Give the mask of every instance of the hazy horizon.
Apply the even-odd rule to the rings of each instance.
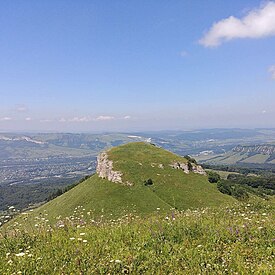
[[[163,2],[157,1],[63,1],[3,1],[0,6],[1,15],[0,72],[0,132],[123,132],[220,128],[275,128],[275,60],[274,56],[275,34],[275,1],[248,0],[229,2],[224,0]]]
[[[46,131],[34,130],[26,131],[22,130],[18,131],[12,131],[0,130],[0,134],[4,135],[7,134],[7,135],[11,134],[19,135],[28,134],[32,135],[33,134],[89,134],[94,135],[100,134],[98,135],[111,134],[141,134],[168,133],[182,133],[186,132],[186,133],[190,132],[191,133],[198,132],[221,131],[226,130],[224,131],[230,130],[251,131],[263,131],[268,130],[275,131],[275,128],[270,127],[268,128],[239,128],[235,127],[229,128],[225,128],[219,127],[221,128],[201,128],[179,129],[168,129],[152,130],[148,130],[126,131],[99,131],[101,130],[95,131]]]

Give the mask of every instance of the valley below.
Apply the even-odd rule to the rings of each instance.
[[[237,165],[238,167],[267,169],[272,171],[275,169],[274,150],[267,150],[266,147],[275,148],[275,129],[257,129],[253,130],[239,129],[207,129],[209,130],[185,131],[170,131],[127,133],[78,134],[68,133],[46,133],[36,134],[0,133],[0,188],[1,192],[0,199],[0,210],[4,210],[11,206],[22,209],[34,204],[42,202],[59,190],[78,181],[82,178],[95,172],[97,155],[106,149],[126,143],[136,141],[145,141],[153,143],[160,147],[182,156],[190,155],[196,159],[199,163],[215,165]],[[246,148],[256,148],[260,143],[264,149],[263,153],[259,148],[254,152]]]

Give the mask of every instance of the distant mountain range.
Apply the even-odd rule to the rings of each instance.
[[[180,155],[203,155],[207,153],[220,154],[227,152],[240,144],[250,145],[270,143],[275,143],[275,129],[203,129],[205,130],[182,131],[163,131],[149,132],[127,133],[103,133],[99,134],[79,133],[39,133],[35,134],[31,133],[18,134],[14,133],[0,133],[0,159],[37,158],[60,156],[76,156],[91,155],[96,156],[100,151],[114,146],[118,146],[125,143],[137,141],[148,141]]]
[[[240,145],[235,147],[232,151],[235,152],[246,153],[254,155],[257,154],[270,155],[274,155],[275,153],[275,145],[271,145],[271,144],[269,145],[258,145],[242,146]]]
[[[264,164],[275,165],[275,144],[259,144],[257,145],[239,145],[228,151],[223,154],[216,155],[209,151],[202,154],[196,156],[197,160],[202,163],[217,164],[225,164],[229,165],[236,164]]]

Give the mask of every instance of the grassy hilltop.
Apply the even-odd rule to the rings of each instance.
[[[96,174],[74,188],[39,208],[24,214],[5,225],[0,232],[0,274],[272,274],[274,267],[274,199],[267,201],[254,198],[249,202],[242,203],[219,192],[214,184],[209,183],[206,176],[193,173],[186,174],[181,170],[172,168],[170,164],[174,162],[188,163],[186,159],[149,144],[141,143],[132,143],[111,149],[108,153],[109,159],[113,161],[113,169],[123,173],[122,180],[131,182],[134,186],[127,186],[99,178]],[[143,183],[150,178],[154,184],[147,186]]]
[[[219,192],[214,184],[209,183],[206,176],[193,173],[186,174],[181,170],[174,169],[169,165],[176,161],[187,164],[187,160],[170,152],[146,143],[139,142],[137,143],[131,143],[114,148],[108,151],[108,158],[113,161],[113,166],[114,170],[123,172],[123,182],[131,182],[134,186],[126,186],[119,183],[114,183],[100,177],[96,174],[66,193],[35,210],[34,215],[47,211],[50,219],[59,216],[66,217],[72,215],[76,207],[81,206],[90,212],[96,217],[104,216],[110,218],[113,216],[118,217],[126,213],[135,213],[139,215],[145,215],[155,212],[159,207],[161,212],[166,212],[173,208],[180,210],[191,208],[205,207],[210,206],[219,206],[235,201],[232,198]],[[143,182],[149,179],[152,179],[153,184],[147,187]]]

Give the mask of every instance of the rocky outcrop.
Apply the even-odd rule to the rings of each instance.
[[[173,167],[171,168],[177,169],[181,169],[184,173],[189,174],[191,172],[198,173],[196,174],[206,175],[206,173],[202,167],[202,166],[191,163],[192,167],[192,169],[189,169],[188,163],[185,163],[175,162],[169,166]]]
[[[123,173],[119,171],[114,171],[113,168],[113,161],[109,160],[106,152],[102,152],[104,153],[99,154],[97,158],[97,166],[96,171],[99,177],[102,178],[107,179],[107,180],[115,183],[119,183],[125,185],[131,186],[132,185],[128,180],[125,184],[122,180],[122,177]]]
[[[189,174],[190,171],[189,171],[187,163],[174,162],[174,163],[170,165],[171,167],[175,169],[179,169],[183,170],[184,173]]]
[[[112,161],[108,159],[108,156],[106,152],[104,152],[97,156],[97,166],[96,171],[99,177],[106,179],[112,182],[118,183],[122,183],[122,179],[121,176],[123,175],[122,172],[113,170],[113,163]]]
[[[195,173],[203,175],[207,175],[207,174],[203,168],[201,167],[203,166],[197,165],[192,164],[192,171]]]

